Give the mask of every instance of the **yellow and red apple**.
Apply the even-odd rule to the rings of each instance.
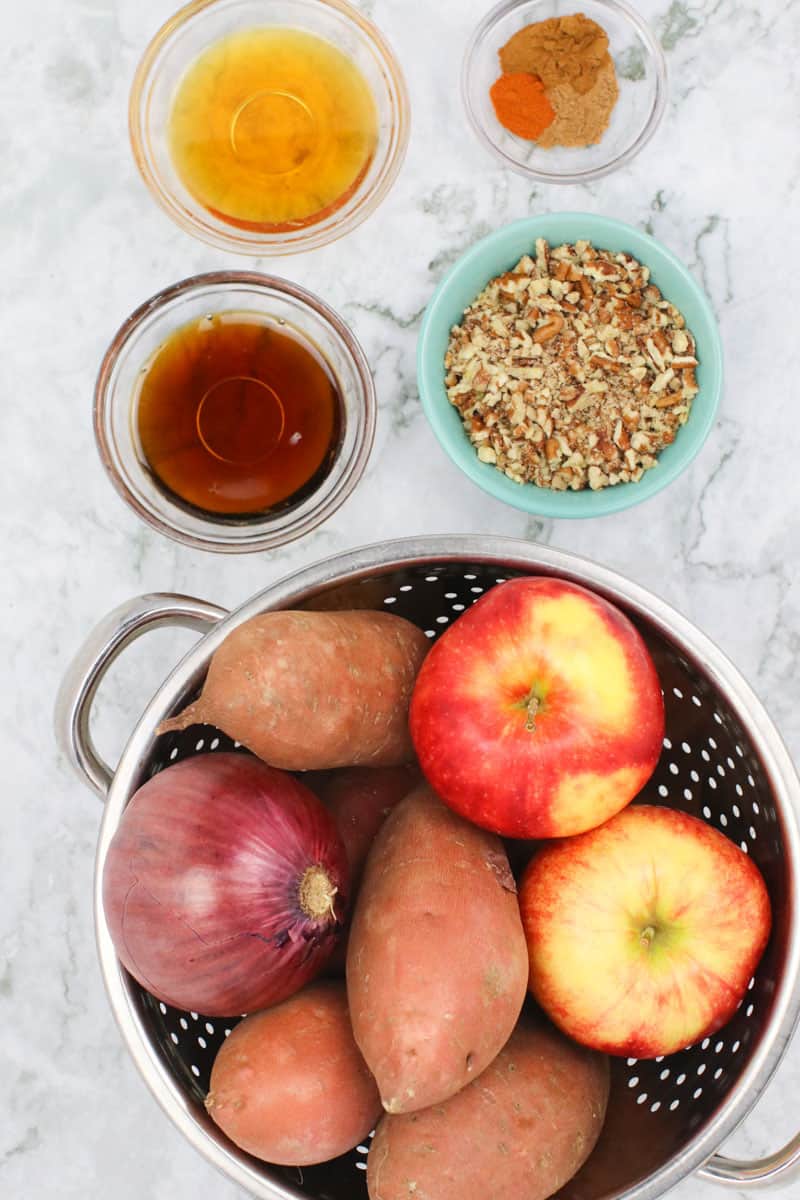
[[[447,805],[472,822],[501,835],[518,838],[551,838],[581,833],[602,823],[628,805],[652,775],[661,751],[664,728],[663,700],[655,665],[637,629],[617,607],[585,588],[547,576],[510,580],[487,593],[449,628],[424,661],[412,698],[409,723],[416,752],[425,776]]]
[[[598,829],[547,846],[536,854],[522,878],[519,897],[529,952],[531,993],[557,1026],[576,1041],[609,1054],[651,1058],[675,1052],[716,1031],[730,1019],[741,1000],[769,939],[771,920],[770,904],[764,880],[754,863],[740,848],[707,823],[677,810],[634,804]]]

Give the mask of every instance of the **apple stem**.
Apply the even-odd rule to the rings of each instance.
[[[651,945],[655,937],[656,931],[652,925],[649,925],[643,929],[640,936],[643,944],[647,947]]]
[[[526,705],[526,730],[533,732],[536,727],[536,723],[535,719],[538,713],[540,706],[540,702],[537,696],[532,693],[529,698]]]

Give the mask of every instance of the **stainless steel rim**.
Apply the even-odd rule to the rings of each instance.
[[[654,595],[616,573],[577,556],[515,540],[490,537],[455,536],[402,540],[361,548],[299,571],[254,597],[222,621],[183,658],[150,702],[125,748],[110,789],[99,838],[95,882],[95,916],[100,963],[111,1006],[129,1050],[143,1078],[167,1115],[209,1162],[261,1200],[298,1200],[303,1194],[293,1188],[266,1181],[251,1167],[247,1156],[218,1144],[209,1121],[200,1120],[150,1043],[131,987],[120,969],[103,917],[100,881],[107,848],[148,754],[154,730],[227,634],[237,625],[262,611],[299,604],[312,592],[343,581],[353,582],[385,569],[461,561],[492,563],[505,569],[543,570],[587,584],[639,614],[700,663],[748,729],[780,804],[781,833],[791,865],[800,863],[800,837],[794,807],[798,794],[798,780],[789,754],[759,700],[727,657],[683,616]],[[800,1016],[800,940],[795,933],[769,1019],[756,1049],[721,1111],[675,1160],[619,1196],[618,1200],[654,1200],[707,1161],[746,1116],[767,1085],[786,1048]],[[800,879],[793,868],[790,881],[792,912],[800,912]],[[707,1179],[725,1174],[723,1160],[717,1159],[718,1169],[708,1168]]]

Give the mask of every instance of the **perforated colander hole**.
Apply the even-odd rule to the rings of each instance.
[[[727,766],[731,769],[735,769],[735,762],[729,755],[726,759]]]
[[[413,585],[406,584],[400,586],[399,591],[405,593],[413,590]]]
[[[496,584],[501,584],[507,582],[506,578],[497,578],[495,581]]]
[[[754,801],[752,804],[752,809],[754,813],[758,815],[760,812],[760,807],[758,803]]]
[[[741,798],[744,794],[743,787],[742,789],[741,784],[737,783],[735,787],[736,794]]]
[[[425,636],[432,639],[436,636],[436,634],[434,630],[425,630]]]
[[[696,770],[692,769],[690,772],[690,779],[697,784],[700,780],[700,775]]]
[[[356,1152],[367,1155],[370,1149],[364,1144],[359,1144],[356,1148]]]
[[[711,810],[709,806],[705,805],[702,809],[702,813],[704,817],[709,821],[711,817]]]
[[[718,764],[716,769],[719,775],[724,778],[726,775],[726,770],[722,764]]]
[[[211,742],[209,747],[211,751],[215,750],[219,747],[220,743],[220,739],[216,736]]]
[[[393,596],[386,596],[383,601],[385,605],[391,605],[397,603],[397,597]]]
[[[474,574],[464,574],[463,578],[468,581],[472,581],[476,580],[477,576]]]
[[[444,594],[445,598],[450,600],[457,599],[458,594],[454,592],[446,592]]]
[[[195,745],[195,752],[198,753],[202,751],[205,745],[205,742],[203,738],[199,738]]]
[[[367,1169],[367,1163],[362,1161],[357,1161],[355,1165],[357,1170],[366,1171]]]
[[[190,1068],[192,1073],[195,1077],[199,1078],[200,1074],[200,1070],[196,1065],[192,1064]]]
[[[436,582],[440,579],[438,575],[429,575],[425,577],[425,582]],[[473,575],[472,578],[476,578]],[[470,577],[465,577],[468,578]]]
[[[745,1010],[745,1014],[748,1018],[752,1016],[754,1011],[754,1006],[751,1002]]]
[[[629,1067],[637,1064],[638,1059],[631,1057],[626,1058],[626,1062]]]
[[[732,1045],[731,1050],[732,1054],[737,1053],[741,1046],[741,1042],[737,1039]]]
[[[669,737],[664,736],[662,744],[664,748],[669,750],[672,749],[672,743]]]
[[[637,1097],[636,1102],[638,1105],[642,1105],[647,1101],[648,1097],[647,1093],[642,1092]]]
[[[687,1077],[686,1073],[682,1072],[676,1077],[675,1084],[678,1086],[682,1085],[686,1081]]]
[[[440,624],[444,624],[448,623],[450,618],[444,615],[436,617],[436,622]]]
[[[660,1074],[659,1078],[663,1081],[670,1077],[671,1072],[669,1068],[665,1068]]]
[[[753,840],[757,840],[757,833],[753,825],[751,825],[748,830],[750,838]]]
[[[735,743],[734,746],[735,753],[740,757],[744,757],[744,752],[741,746],[737,743]]]
[[[709,776],[708,781],[708,785],[712,790],[716,790],[717,786],[717,782],[715,778]]]
[[[199,1045],[202,1049],[207,1049],[207,1042],[205,1038],[201,1035],[202,1036],[198,1036],[197,1041]]]
[[[681,748],[685,754],[691,754],[691,747],[685,740],[681,744]]]
[[[693,1099],[697,1100],[701,1097],[703,1093],[703,1088],[698,1086],[693,1093]]]
[[[174,761],[178,756],[178,751],[177,746],[170,751],[169,757],[170,761]]]
[[[699,697],[693,694],[691,698],[692,703],[697,707],[701,707],[702,703]]]
[[[719,712],[715,711],[713,715],[714,719],[717,724],[721,725],[723,724],[723,720]]]
[[[719,1067],[714,1071],[713,1076],[714,1080],[718,1080],[724,1074],[723,1068]]]
[[[685,788],[683,792],[684,798],[688,801],[692,801],[693,798],[693,794],[690,788]]]
[[[225,1028],[224,1031],[224,1037],[227,1038],[230,1036],[231,1030],[230,1028]]]
[[[182,1016],[179,1020],[179,1025],[184,1031],[188,1031],[188,1024],[187,1020]]]
[[[482,594],[485,590],[481,587],[477,586],[470,587],[471,592],[475,594]]]
[[[710,1043],[710,1038],[706,1037],[701,1043],[701,1050],[705,1050],[709,1047]]]
[[[662,783],[658,788],[658,794],[663,798],[668,797],[669,793],[669,789]]]
[[[676,685],[672,690],[675,697],[679,699],[683,699],[684,694]]]
[[[170,1038],[174,1044],[178,1046],[179,1042],[178,1036],[174,1032],[170,1032]]]
[[[745,853],[749,853],[749,849],[748,845],[746,841],[742,840],[739,844],[741,849]]]
[[[661,1105],[660,1101],[655,1101],[650,1107],[650,1113],[656,1113],[660,1109]]]
[[[465,605],[458,603],[451,605],[453,611],[458,612],[464,611]]]
[[[734,817],[739,818],[741,814],[739,808],[735,803],[731,807],[731,811]]]
[[[702,758],[706,763],[710,762],[710,755],[706,749],[702,749],[700,752]]]
[[[669,1112],[673,1112],[679,1107],[680,1103],[679,1099],[674,1099],[669,1106]]]
[[[167,1009],[166,1005],[162,1002],[159,1002],[159,1009],[163,1016],[167,1014]]]
[[[679,775],[679,769],[676,763],[670,762],[668,765],[670,773],[674,775]]]
[[[208,1021],[205,1024],[205,1029],[208,1034],[213,1035],[215,1031],[213,1024]]]
[[[696,1073],[698,1076],[702,1076],[706,1070],[706,1063],[700,1063],[697,1068]]]
[[[632,1088],[636,1087],[639,1082],[639,1077],[635,1075],[630,1077],[628,1081],[628,1087]]]
[[[748,774],[746,778],[748,784],[751,788],[755,788],[755,781],[752,775]]]
[[[727,816],[723,813],[719,813],[719,819],[720,823],[723,827],[727,827],[728,823]]]

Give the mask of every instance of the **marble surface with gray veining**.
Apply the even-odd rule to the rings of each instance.
[[[135,64],[148,38],[172,11],[172,0],[11,0],[3,5],[0,82],[0,239],[4,293],[0,360],[2,569],[0,573],[0,645],[4,780],[0,833],[0,1195],[4,1199],[243,1200],[243,1195],[202,1160],[164,1119],[127,1057],[107,1006],[95,957],[91,914],[92,868],[100,805],[58,758],[50,729],[54,695],[67,661],[93,624],[120,601],[144,591],[175,590],[234,606],[297,566],[363,543],[417,533],[484,532],[512,535],[588,555],[631,576],[681,609],[724,648],[761,695],[795,757],[800,759],[800,409],[798,405],[800,284],[800,70],[800,4],[791,0],[639,0],[668,53],[672,94],[662,129],[633,165],[590,186],[539,188],[496,167],[468,131],[457,88],[463,46],[486,6],[483,0],[368,0],[363,5],[394,43],[406,70],[415,115],[411,147],[400,181],[377,214],[344,241],[276,268],[323,295],[353,325],[374,367],[380,403],[377,439],[367,474],[348,504],[319,532],[277,553],[221,559],[182,548],[144,527],[112,491],[95,453],[91,424],[92,387],[100,356],[117,325],[146,297],[181,276],[229,265],[231,259],[188,238],[155,207],[134,169],[126,134],[127,93]],[[608,213],[651,231],[687,262],[712,299],[725,339],[727,381],[718,423],[689,473],[655,499],[621,516],[582,523],[540,521],[507,509],[480,492],[443,457],[419,408],[413,355],[421,310],[448,265],[481,234],[518,216],[562,208]],[[192,638],[162,631],[137,644],[107,679],[97,703],[97,741],[114,761],[147,698]],[[799,1123],[800,1042],[731,1144],[742,1155],[758,1155],[786,1140]],[[690,1180],[673,1192],[677,1200],[710,1200],[716,1189]]]

